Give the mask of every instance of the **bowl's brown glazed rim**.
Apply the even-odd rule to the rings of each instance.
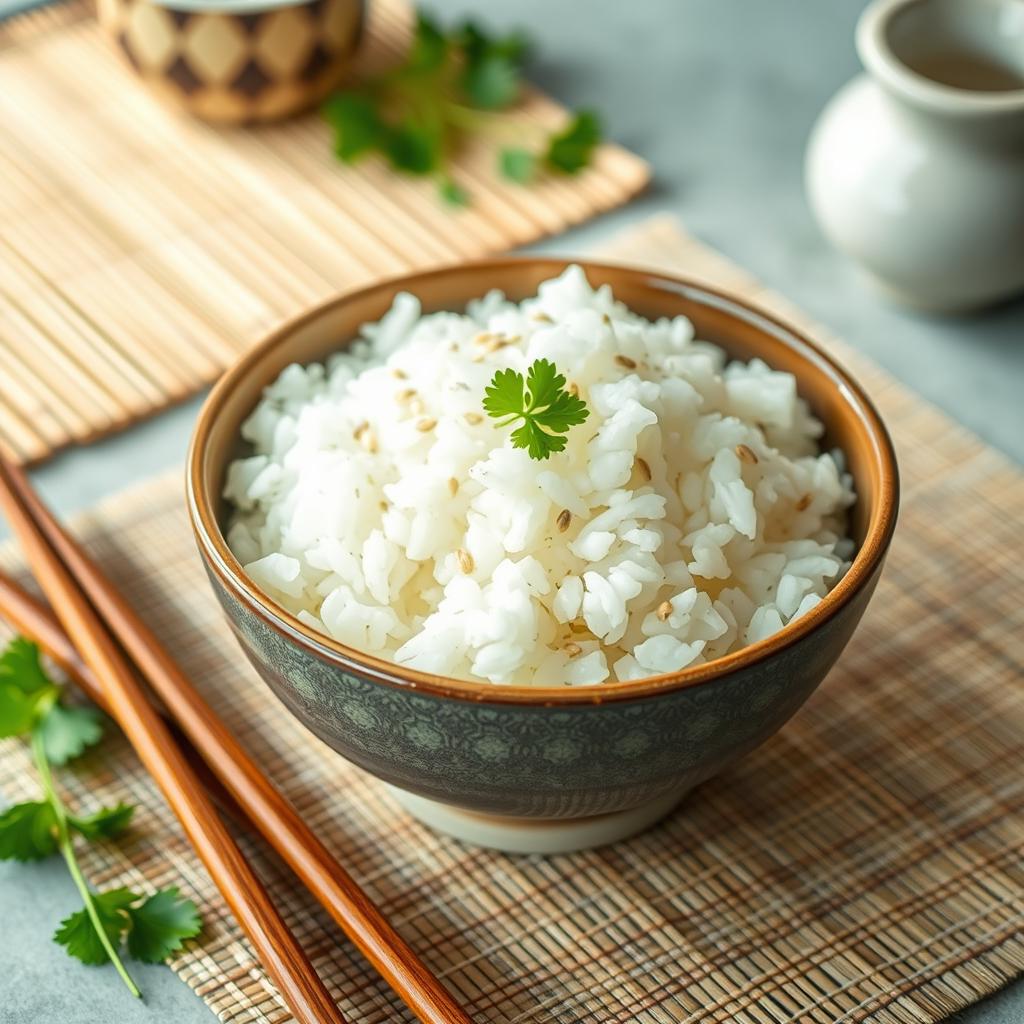
[[[189,449],[186,476],[187,505],[196,540],[211,569],[232,594],[273,629],[330,662],[381,684],[451,699],[481,703],[545,706],[577,706],[643,698],[710,683],[788,648],[821,627],[851,601],[872,578],[884,558],[895,527],[899,492],[898,472],[893,445],[879,414],[861,386],[828,354],[797,329],[727,293],[675,275],[595,261],[549,257],[511,256],[465,262],[385,280],[328,300],[278,327],[225,372],[208,396],[200,412]],[[502,685],[439,676],[414,670],[347,646],[311,629],[260,591],[249,579],[229,548],[217,522],[212,496],[205,491],[203,470],[209,440],[221,403],[238,381],[248,375],[270,350],[285,342],[294,331],[341,304],[398,287],[411,292],[430,280],[469,269],[501,271],[527,265],[548,267],[552,277],[574,262],[584,269],[639,277],[643,285],[682,292],[728,310],[733,308],[786,344],[797,343],[799,352],[835,380],[851,410],[858,414],[872,443],[879,498],[870,512],[866,535],[847,573],[815,607],[775,634],[715,660],[679,671],[626,682],[612,682],[590,687]]]

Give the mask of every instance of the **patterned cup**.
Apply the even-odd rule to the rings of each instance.
[[[98,18],[141,78],[165,99],[208,121],[223,123],[252,123],[282,118],[314,104],[328,94],[348,68],[362,32],[364,0],[219,0],[209,3],[198,0],[98,0]]]

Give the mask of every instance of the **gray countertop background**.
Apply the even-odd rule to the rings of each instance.
[[[853,267],[824,243],[806,207],[802,184],[802,154],[814,118],[837,88],[858,71],[852,31],[864,0],[771,0],[591,0],[587,4],[565,0],[431,0],[429,7],[448,21],[471,11],[494,27],[526,26],[536,39],[538,58],[530,77],[569,105],[602,111],[610,136],[651,160],[656,182],[644,198],[538,249],[577,254],[608,234],[659,211],[672,211],[696,234],[794,300],[995,447],[1024,463],[1024,301],[1007,304],[982,315],[945,319],[912,314],[887,305],[864,287]],[[15,1024],[96,1024],[100,1021],[211,1024],[211,1012],[165,967],[137,968],[146,1003],[132,1001],[110,968],[85,968],[67,958],[49,939],[59,919],[77,907],[73,886],[58,860],[36,865],[0,864],[0,974],[3,978],[0,1021]],[[198,399],[108,441],[62,454],[33,474],[58,511],[69,513],[147,475],[182,462]],[[1024,981],[956,1017],[965,1024],[1021,1024],[1024,1020]]]

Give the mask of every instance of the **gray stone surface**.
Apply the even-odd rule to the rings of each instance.
[[[654,0],[570,2],[433,0],[430,6],[447,17],[472,9],[494,25],[527,25],[537,39],[540,58],[532,77],[569,104],[602,110],[611,135],[651,160],[657,180],[647,197],[541,248],[576,254],[605,235],[656,211],[672,210],[698,235],[783,291],[914,388],[1017,460],[1023,461],[1024,302],[1009,304],[984,315],[945,320],[916,315],[887,306],[862,286],[854,269],[825,245],[807,211],[802,190],[802,152],[814,117],[834,91],[857,70],[851,30],[864,0],[809,3],[804,0]],[[100,1021],[208,1024],[213,1016],[167,968],[139,969],[147,1002],[134,1004],[110,969],[86,969],[66,959],[48,938],[59,919],[75,907],[75,894],[58,861],[36,866],[0,865],[1,1021],[13,1024],[93,1024]],[[61,512],[69,512],[182,459],[197,403],[192,402],[112,440],[60,456],[34,475],[46,494]],[[966,1024],[1020,1024],[1024,1019],[1024,985],[1019,983],[956,1018]]]

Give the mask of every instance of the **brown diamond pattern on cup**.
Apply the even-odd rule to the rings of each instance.
[[[273,81],[260,66],[258,62],[250,59],[235,78],[230,83],[231,88],[240,92],[251,98],[256,97]]]
[[[299,76],[303,81],[312,81],[316,79],[333,63],[334,57],[324,49],[318,42],[313,48]]]
[[[223,84],[233,80],[244,66],[248,51],[248,42],[235,16],[219,14],[205,14],[194,19],[187,27],[182,39],[182,51],[192,69],[203,82],[209,84]]]
[[[189,21],[193,17],[194,11],[170,7],[166,7],[167,12],[170,17],[179,30],[183,28]]]
[[[266,12],[264,11],[240,13],[234,15],[247,35],[251,36],[255,34]]]
[[[179,55],[165,72],[165,77],[171,81],[187,95],[191,95],[203,86],[203,82],[194,72],[185,58]]]
[[[162,69],[172,58],[176,44],[177,32],[165,9],[155,4],[147,2],[134,3],[129,13],[125,25],[125,33],[137,65],[145,69],[155,70]]]

